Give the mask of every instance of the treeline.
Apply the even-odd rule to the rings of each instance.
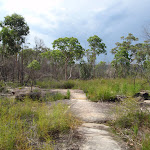
[[[125,78],[129,76],[147,78],[145,79],[149,80],[150,63],[150,46],[149,39],[143,43],[138,43],[138,38],[134,37],[134,35],[130,34],[126,37],[121,37],[122,42],[116,43],[116,47],[111,50],[111,53],[114,54],[114,60],[109,64],[105,62],[101,61],[96,65],[96,57],[101,54],[106,54],[106,45],[103,43],[101,38],[96,35],[89,37],[87,40],[89,44],[89,49],[86,50],[82,47],[77,38],[72,37],[58,38],[52,43],[53,49],[48,48],[45,46],[43,41],[39,39],[35,39],[35,47],[31,48],[27,45],[26,38],[29,33],[29,27],[25,21],[23,17],[17,14],[13,14],[10,16],[6,16],[3,22],[0,23],[1,30],[0,31],[0,80],[13,82],[17,81],[23,84],[27,83],[31,80],[33,81],[37,79],[49,78],[58,80],[65,79],[89,79],[103,77],[108,78],[112,78],[121,77]],[[149,32],[146,33],[149,35]]]

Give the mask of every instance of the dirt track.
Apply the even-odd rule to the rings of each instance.
[[[87,100],[86,96],[82,90],[70,90],[71,96],[71,98],[68,102],[70,106],[70,110],[74,113],[73,114],[79,118],[84,122],[77,130],[84,138],[85,139],[83,143],[80,146],[79,150],[118,150],[127,149],[124,143],[119,139],[115,140],[116,138],[113,137],[111,133],[108,126],[104,125],[103,123],[113,118],[112,107],[115,105],[108,103],[95,103]],[[67,90],[57,90],[60,92],[67,92]]]

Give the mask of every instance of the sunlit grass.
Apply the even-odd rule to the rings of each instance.
[[[58,105],[52,104],[54,105],[49,106],[42,102],[32,101],[26,98],[24,102],[16,102],[15,100],[5,99],[0,99],[0,149],[3,150],[9,149],[12,150],[18,150],[39,149],[53,149],[54,142],[55,136],[58,136],[59,134],[68,132],[71,129],[76,127],[79,123],[79,121],[74,118],[69,112],[68,114],[68,106],[61,103],[56,104]]]
[[[123,79],[117,78],[119,79],[102,79],[84,80],[78,80],[60,81],[38,81],[37,84],[38,85],[43,88],[67,88],[80,89],[84,91],[87,95],[88,99],[92,100],[93,101],[108,101],[112,99],[117,95],[133,96],[133,95],[141,90],[150,90],[150,88],[149,84],[144,84],[145,82],[145,80],[141,79],[136,79],[135,85],[134,83],[134,79],[130,78]]]
[[[150,87],[146,84],[143,85],[144,81],[145,80],[138,79],[140,80],[136,80],[135,86],[133,79],[95,79],[93,80],[88,80],[86,81],[82,80],[78,80],[74,81],[75,85],[75,87],[83,90],[87,95],[90,100],[95,101],[108,101],[112,99],[117,95],[133,96],[133,95],[141,90],[150,89]]]

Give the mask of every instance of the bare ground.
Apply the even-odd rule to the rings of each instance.
[[[83,121],[83,123],[76,131],[82,138],[81,142],[75,143],[73,143],[78,145],[79,146],[75,148],[78,148],[80,150],[123,150],[128,149],[124,142],[119,138],[111,134],[110,129],[109,127],[102,123],[104,123],[108,121],[108,120],[113,119],[114,116],[112,112],[112,109],[115,104],[113,103],[98,103],[92,102],[87,100],[85,93],[81,90],[70,90],[71,96],[70,102],[69,100],[68,103],[70,105],[70,109],[73,114],[77,117]],[[67,93],[67,90],[59,90],[57,91],[63,92]],[[67,150],[77,150],[73,148],[71,148]]]

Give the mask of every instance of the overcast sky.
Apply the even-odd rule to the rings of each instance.
[[[128,33],[131,33],[142,40],[143,40],[143,27],[150,23],[150,0],[0,0],[0,22],[4,19],[5,16],[15,13],[22,15],[25,19],[30,28],[30,34],[28,38],[28,42],[30,42],[32,48],[34,45],[34,38],[37,37],[44,40],[46,46],[51,48],[54,40],[60,37],[76,37],[84,48],[88,48],[87,40],[90,36],[97,35],[102,38],[107,47],[107,56],[103,55],[97,58],[97,63],[102,60],[103,61],[111,62],[113,56],[110,52],[111,49],[115,47],[115,43],[120,40],[120,36],[127,36]]]

